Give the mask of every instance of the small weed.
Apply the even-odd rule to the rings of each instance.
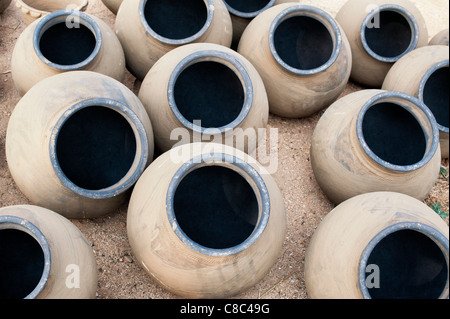
[[[442,210],[442,207],[440,202],[432,202],[430,206],[439,216],[445,220],[449,215],[449,213],[445,211]]]
[[[442,166],[440,168],[440,174],[444,179],[448,179],[448,172],[446,167]]]

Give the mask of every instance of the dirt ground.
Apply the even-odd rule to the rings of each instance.
[[[273,175],[283,194],[285,202],[288,222],[287,234],[280,257],[265,278],[254,287],[234,298],[265,298],[269,299],[284,298],[293,299],[308,298],[303,275],[305,253],[312,234],[323,218],[334,206],[323,194],[314,178],[309,159],[310,138],[322,112],[308,118],[291,120],[270,115],[269,128],[279,128],[279,170]],[[98,266],[98,299],[179,298],[160,287],[148,276],[135,260],[127,240],[126,227],[126,204],[120,209],[101,218],[89,220],[72,220],[92,245]],[[13,0],[10,6],[0,17],[0,202],[0,207],[23,204],[31,204],[16,186],[8,170],[5,153],[5,138],[8,121],[12,111],[19,100],[19,96],[15,90],[11,76],[11,55],[17,38],[26,26]],[[412,0],[421,11],[426,21],[430,38],[444,28],[448,28],[449,20],[448,12],[449,4],[448,0]],[[425,202],[430,205],[440,203],[443,211],[448,213],[448,178],[441,177]],[[103,19],[113,28],[115,16],[107,10],[100,0],[90,0],[87,12]],[[300,2],[318,6],[335,15],[345,0],[304,0]],[[132,75],[128,74],[124,83],[137,94],[138,84]],[[362,88],[350,82],[342,96]],[[441,163],[448,173],[448,159]]]

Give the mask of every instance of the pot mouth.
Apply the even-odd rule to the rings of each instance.
[[[227,8],[230,13],[238,17],[250,19],[255,17],[262,12],[273,6],[277,0],[255,0],[251,1],[247,0],[248,1],[232,0],[225,0],[223,1]]]
[[[436,118],[439,130],[444,133],[449,133],[449,93],[448,89],[449,79],[449,60],[445,60],[433,65],[423,76],[419,85],[418,97],[431,111]]]
[[[419,40],[419,29],[418,24],[414,16],[402,6],[389,4],[378,6],[369,13],[365,18],[361,26],[360,35],[361,41],[365,51],[377,61],[394,63],[408,53],[416,48]]]
[[[342,47],[342,34],[339,25],[332,16],[323,10],[310,5],[292,5],[278,14],[271,24],[269,31],[269,48],[273,57],[282,68],[296,75],[314,75],[325,71],[333,65],[341,53]],[[293,29],[297,29],[297,33],[292,32]]]
[[[42,14],[48,14],[49,12],[53,12],[59,10],[68,9],[72,9],[80,11],[85,9],[89,3],[88,0],[76,0],[51,2],[50,5],[48,0],[44,1],[28,0],[16,0],[21,6],[31,11],[38,12]]]
[[[66,110],[58,120],[51,133],[49,147],[51,164],[55,173],[62,184],[73,192],[83,197],[93,199],[100,199],[111,198],[123,193],[133,186],[146,167],[149,155],[148,139],[144,125],[136,114],[125,104],[116,100],[105,98],[93,98],[80,101]]]
[[[185,245],[197,252],[205,255],[219,257],[234,255],[246,250],[258,240],[267,226],[270,214],[270,199],[267,187],[264,181],[257,171],[247,163],[233,155],[222,153],[207,153],[191,159],[183,164],[173,177],[169,185],[166,198],[166,207],[168,220],[175,234]]]
[[[146,0],[140,0],[139,7],[139,15],[143,26],[148,34],[152,37],[165,44],[180,46],[186,44],[193,42],[203,36],[210,27],[214,17],[214,7],[213,0],[166,0],[162,1]],[[192,18],[200,19],[202,24],[190,25],[187,22],[198,22]],[[172,30],[165,29],[170,22]],[[157,5],[151,6],[151,2],[157,3]],[[174,8],[179,10],[171,12]],[[187,5],[187,2],[191,2],[191,5]]]
[[[371,240],[364,250],[360,259],[358,273],[360,290],[364,299],[380,298],[385,299],[402,298],[413,299],[448,298],[449,241],[443,234],[434,228],[418,222],[401,222],[383,229]],[[368,273],[371,273],[371,278],[367,277]],[[367,287],[369,280],[371,287]]]
[[[99,26],[96,21],[86,13],[74,10],[58,10],[46,15],[39,20],[34,31],[33,38],[34,51],[40,60],[45,64],[52,68],[62,71],[70,71],[82,69],[88,65],[96,58],[100,51],[102,46],[102,34]]]
[[[10,239],[7,244],[21,245],[25,245],[31,250],[27,250],[27,254],[20,254],[20,260],[14,260],[20,265],[14,264],[14,271],[19,271],[25,260],[23,259],[32,258],[37,259],[35,267],[39,264],[39,272],[30,279],[30,269],[24,270],[18,280],[24,280],[28,279],[34,282],[31,284],[21,283],[31,287],[22,287],[25,291],[17,292],[17,295],[11,298],[35,299],[42,291],[45,287],[49,278],[51,266],[51,254],[49,245],[47,239],[35,225],[25,219],[16,216],[2,215],[0,218],[0,237],[3,233]],[[15,252],[8,252],[8,260],[14,257],[10,255]],[[12,284],[8,289],[17,288],[18,285]],[[9,276],[8,280],[17,279],[17,276]],[[8,270],[3,269],[2,274],[6,274]],[[4,296],[4,292],[0,292],[5,298],[10,299],[8,296]],[[26,275],[26,279],[22,278]]]
[[[371,98],[363,105],[357,117],[356,124],[356,131],[359,144],[367,155],[376,163],[392,171],[405,172],[415,171],[428,163],[434,157],[439,145],[439,132],[435,118],[429,109],[418,99],[402,92],[388,91],[383,91]]]
[[[178,121],[185,127],[195,132],[210,135],[222,134],[232,130],[241,124],[250,112],[253,102],[253,85],[246,68],[239,60],[230,53],[214,50],[202,50],[190,54],[177,64],[169,79],[168,88],[168,100],[170,109]],[[197,90],[202,97],[194,96]]]

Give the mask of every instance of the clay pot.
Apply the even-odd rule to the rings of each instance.
[[[10,4],[12,0],[0,0],[0,13],[2,13]]]
[[[437,123],[430,110],[419,100],[405,93],[379,90],[362,90],[345,96],[329,107],[320,119],[312,136],[311,155],[311,163],[317,181],[324,192],[331,201],[337,204],[359,194],[377,191],[392,191],[406,194],[421,200],[425,198],[436,182],[439,174],[441,158],[439,143],[439,133]]]
[[[196,141],[212,141],[218,143],[224,143],[248,152],[255,150],[258,142],[265,133],[260,130],[266,127],[268,120],[269,110],[266,92],[261,78],[256,70],[247,59],[230,49],[216,44],[202,43],[196,43],[179,47],[164,55],[152,68],[145,78],[140,88],[139,97],[146,109],[152,121],[155,135],[155,143],[162,152],[166,151],[175,145],[179,145]]]
[[[91,246],[77,227],[66,218],[48,209],[29,205],[21,205],[0,208],[0,253],[3,257],[0,262],[0,299],[82,299],[95,298],[97,286],[97,268],[95,258]]]
[[[43,80],[34,86],[19,102],[11,115],[6,136],[6,155],[11,174],[20,190],[36,205],[48,208],[69,218],[94,218],[115,210],[128,199],[128,192],[153,157],[153,135],[150,121],[139,99],[125,86],[112,78],[94,72],[84,71],[74,71],[57,75]]]
[[[424,47],[414,50],[403,57],[396,62],[387,75],[382,87],[384,90],[401,91],[419,98],[431,110],[437,121],[440,135],[441,154],[442,158],[448,158],[449,154],[449,46],[434,45]]]
[[[68,10],[85,11],[89,3],[89,0],[15,0],[17,7],[21,10],[24,21],[27,25],[31,24],[36,20],[52,12],[62,10]]]
[[[351,69],[351,53],[349,44],[343,31],[334,19],[326,12],[316,7],[294,3],[279,4],[266,10],[253,19],[245,30],[238,46],[238,52],[244,56],[253,64],[260,74],[264,82],[269,100],[270,112],[283,117],[295,118],[308,116],[328,106],[335,101],[345,88]]]
[[[36,83],[47,77],[69,71],[81,70],[98,72],[109,76],[119,81],[123,80],[126,68],[124,54],[119,41],[109,26],[97,17],[81,12],[70,10],[61,10],[49,14],[28,26],[19,37],[15,45],[12,58],[12,76],[17,89],[20,95],[24,94]]]
[[[102,0],[102,2],[112,13],[117,14],[118,11],[123,0]]]
[[[305,280],[308,296],[315,299],[433,299],[449,297],[448,274],[449,270],[449,230],[447,224],[430,208],[418,200],[403,194],[388,192],[375,192],[357,196],[346,201],[338,206],[324,218],[314,233],[308,246],[305,261]]]
[[[410,51],[428,44],[428,33],[425,21],[419,10],[408,0],[348,0],[341,8],[336,16],[336,20],[340,23],[348,37],[352,49],[353,61],[351,79],[356,82],[367,87],[380,88],[388,71],[395,62]]]
[[[444,45],[449,46],[449,29],[444,29],[446,30],[443,30],[438,33],[430,40],[429,45]]]
[[[191,298],[225,298],[236,295],[251,287],[261,280],[274,264],[280,252],[285,237],[286,225],[284,202],[281,194],[274,180],[257,161],[242,152],[222,144],[208,143],[194,143],[176,147],[158,157],[143,174],[134,188],[128,209],[127,232],[133,253],[141,266],[164,288],[180,296]]]
[[[248,25],[252,19],[265,10],[271,7],[282,3],[293,2],[295,1],[291,0],[252,0],[248,1],[230,0],[225,0],[223,1],[227,8],[230,14],[232,22],[233,30],[233,35],[232,48],[237,48],[240,39],[243,32]]]
[[[136,78],[143,80],[147,73],[158,59],[171,50],[179,46],[195,42],[214,43],[230,47],[232,39],[232,30],[231,19],[225,6],[221,0],[194,0],[190,1],[180,0],[124,0],[117,15],[115,26],[116,33],[124,49],[128,69]]]

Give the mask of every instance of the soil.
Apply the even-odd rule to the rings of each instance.
[[[284,298],[293,299],[308,298],[303,275],[305,253],[312,235],[324,216],[333,209],[334,205],[325,197],[314,178],[309,159],[310,139],[317,122],[323,112],[303,119],[286,119],[271,115],[268,128],[277,128],[279,136],[278,152],[279,156],[278,169],[273,175],[281,190],[285,201],[288,223],[287,234],[280,257],[265,278],[252,288],[233,298],[265,298],[269,299]],[[136,262],[127,239],[126,227],[127,207],[125,206],[101,218],[87,220],[72,220],[92,245],[98,266],[98,283],[97,298],[102,299],[138,299],[145,298],[174,299],[179,297],[166,291],[156,284]],[[7,126],[10,115],[20,98],[14,87],[11,75],[11,57],[16,40],[26,26],[18,9],[13,2],[0,16],[0,201],[0,207],[23,204],[31,204],[17,187],[8,170],[5,153],[5,139]],[[430,38],[443,29],[448,28],[449,20],[448,12],[450,3],[446,0],[412,0],[422,12],[427,24]],[[448,160],[442,160],[443,173],[425,201],[428,205],[440,206],[442,211],[448,214],[449,196],[448,177],[444,177],[449,167]],[[113,28],[115,16],[103,4],[100,0],[90,0],[87,12],[101,18]],[[316,5],[335,15],[345,0],[303,0],[302,3]],[[140,83],[128,72],[124,83],[136,93]],[[341,96],[364,88],[350,82]],[[447,223],[449,218],[444,216]]]

